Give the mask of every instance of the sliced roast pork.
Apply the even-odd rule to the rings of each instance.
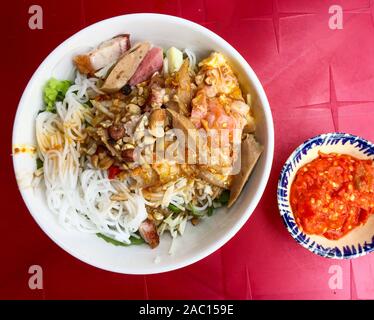
[[[154,222],[148,219],[146,219],[146,220],[142,222],[139,228],[139,232],[141,236],[149,245],[152,249],[158,246],[160,241],[156,226]]]
[[[73,60],[76,66],[81,73],[88,74],[93,74],[98,70],[114,63],[119,59],[121,55],[127,51],[130,47],[129,35],[125,34],[126,35],[119,35],[109,40],[103,42],[96,48],[86,54],[74,56]]]
[[[129,50],[124,54],[123,54],[106,79],[101,89],[103,92],[111,93],[119,91],[130,79],[133,76],[150,49],[150,43],[146,42],[142,42],[144,43],[139,43]]]
[[[150,78],[155,72],[160,71],[163,65],[163,52],[161,48],[157,47],[153,47],[147,54],[144,59],[140,64],[135,73],[129,81],[129,85],[135,85],[144,81]]]

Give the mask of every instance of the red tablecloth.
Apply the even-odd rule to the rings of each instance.
[[[289,235],[280,218],[276,201],[276,185],[281,166],[294,148],[307,138],[323,132],[342,131],[360,135],[374,141],[374,2],[367,0],[297,0],[225,1],[209,0],[147,1],[45,0],[31,1],[13,0],[2,4],[1,33],[2,37],[1,64],[2,83],[1,116],[1,218],[0,229],[1,239],[0,298],[54,299],[67,298],[161,299],[166,298],[191,299],[222,299],[226,298],[253,299],[287,299],[300,298],[361,299],[374,298],[374,254],[351,261],[338,261],[321,258],[300,247]],[[274,116],[276,139],[274,163],[270,180],[262,200],[249,220],[238,234],[220,250],[194,265],[173,272],[149,276],[120,275],[99,270],[76,260],[57,246],[41,231],[28,212],[17,189],[11,161],[11,132],[18,101],[27,82],[39,64],[54,47],[81,28],[107,17],[135,12],[156,12],[180,16],[202,24],[223,37],[241,52],[258,75],[266,90]],[[37,3],[44,9],[44,30],[30,30],[28,26],[29,6]],[[43,290],[30,290],[28,284],[28,269],[33,264],[41,265],[44,273]],[[343,30],[329,29],[329,8],[334,3],[343,8]],[[340,288],[331,289],[329,285],[331,267],[335,265],[341,267],[343,282]]]

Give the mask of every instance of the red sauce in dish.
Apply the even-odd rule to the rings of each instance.
[[[361,160],[348,155],[331,153],[327,154],[319,153],[319,157],[299,169],[291,186],[290,199],[292,209],[298,226],[306,233],[320,235],[333,240],[341,238],[354,228],[365,223],[370,215],[374,213],[374,164],[372,160]]]

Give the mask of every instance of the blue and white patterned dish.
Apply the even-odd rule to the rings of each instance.
[[[324,257],[339,259],[350,259],[365,255],[370,252],[374,251],[374,216],[371,216],[365,225],[353,229],[349,234],[338,240],[330,240],[320,236],[305,234],[299,229],[295,221],[289,201],[290,187],[298,169],[307,163],[318,157],[318,151],[326,153],[341,153],[348,154],[361,159],[374,159],[374,144],[362,138],[350,134],[342,133],[329,133],[317,136],[306,141],[293,152],[286,162],[281,172],[278,184],[277,196],[280,213],[286,227],[296,241],[304,247],[314,253]]]

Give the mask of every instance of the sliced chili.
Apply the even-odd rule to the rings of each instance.
[[[121,169],[119,167],[115,166],[111,166],[108,170],[108,178],[110,179],[114,179],[121,171]]]

